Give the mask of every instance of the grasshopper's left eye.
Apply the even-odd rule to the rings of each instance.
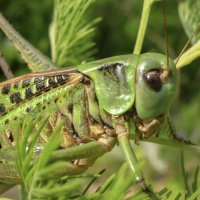
[[[146,83],[148,86],[148,87],[157,92],[161,90],[162,84],[162,82],[160,78],[160,73],[157,69],[153,69],[149,71],[144,74],[144,78]]]

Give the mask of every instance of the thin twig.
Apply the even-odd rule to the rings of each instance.
[[[5,77],[8,79],[10,79],[14,77],[14,76],[9,65],[8,64],[1,53],[0,54],[0,68],[1,68],[3,72]]]

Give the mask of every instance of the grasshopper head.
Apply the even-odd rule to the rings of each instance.
[[[176,68],[174,62],[170,59],[167,67],[167,59],[165,55],[153,53],[147,53],[139,56],[138,61],[136,73],[135,86],[135,106],[137,114],[140,119],[144,120],[153,119],[157,117],[167,115],[171,103],[175,94],[176,86]]]

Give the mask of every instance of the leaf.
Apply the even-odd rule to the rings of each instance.
[[[178,63],[176,59],[175,62],[177,62],[177,63],[176,67],[179,68],[181,68],[189,64],[195,60],[196,59],[200,57],[200,39],[196,44],[191,47],[184,53],[183,53],[178,61]]]
[[[185,31],[188,37],[190,38],[192,34],[200,23],[200,1],[198,0],[185,0],[180,2],[178,7],[179,13],[180,18]],[[200,40],[200,31],[197,33],[196,33],[192,40],[192,41],[193,46],[196,42]]]
[[[200,11],[199,13],[200,7],[200,1],[194,0],[185,0],[180,2],[178,7],[179,13],[180,18],[184,29],[193,46],[184,53],[179,56],[175,61],[177,65],[177,68],[180,68],[191,63],[193,61],[199,57],[200,57]]]

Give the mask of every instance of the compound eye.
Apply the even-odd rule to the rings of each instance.
[[[162,82],[160,78],[160,72],[158,70],[154,69],[144,74],[144,78],[146,83],[148,86],[148,87],[157,92],[161,90],[162,84]]]

